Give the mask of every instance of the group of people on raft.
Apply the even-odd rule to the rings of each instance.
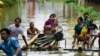
[[[94,34],[96,30],[99,30],[96,24],[94,24],[93,20],[90,16],[89,18],[89,13],[87,12],[83,14],[85,15],[82,17],[78,17],[77,22],[77,23],[74,28],[75,32],[74,37],[73,35],[74,39],[73,44],[77,43],[78,44],[81,42],[83,42],[82,46],[85,50],[86,49],[86,45],[87,45],[87,49],[91,49],[93,45],[96,38],[98,37],[99,38],[98,43],[100,49],[100,33],[99,33],[96,35]],[[73,48],[76,46],[71,47]]]
[[[27,48],[28,46],[28,44],[25,37],[23,29],[20,24],[21,24],[22,20],[21,22],[21,18],[17,17],[17,19],[16,17],[14,22],[16,23],[10,25],[10,26],[6,28],[2,28],[0,31],[1,39],[4,41],[0,43],[0,49],[4,51],[5,52],[7,56],[22,56],[22,53],[18,38],[19,33],[22,37],[26,45]],[[43,33],[44,34],[40,34],[40,32],[37,28],[34,27],[34,22],[30,22],[30,25],[28,26],[30,26],[27,30],[27,34],[30,38],[30,39],[35,36],[35,35],[39,33],[39,34],[41,35],[38,35],[42,37],[38,39],[40,41],[36,41],[36,42],[32,44],[37,45],[38,45],[38,46],[43,43],[51,40],[56,39],[54,38],[59,36],[59,34],[55,34],[57,30],[56,27],[57,25],[58,27],[58,22],[56,18],[56,14],[51,14],[48,20],[45,22],[44,27]]]
[[[63,34],[61,33],[62,31],[61,32],[57,32],[58,31],[57,25],[58,26],[58,22],[56,18],[56,14],[52,14],[49,16],[49,19],[45,22],[45,24],[44,24],[44,30],[43,30],[43,34],[39,34],[39,36],[35,42],[31,43],[36,45],[39,46],[39,49],[41,46],[42,48],[44,47],[45,49],[47,46],[40,45],[46,42],[49,42],[55,39],[56,36],[56,40],[60,40],[60,38],[57,37],[60,37],[60,36],[63,37]],[[30,39],[33,38],[36,34],[40,33],[40,31],[37,28],[34,27],[34,23],[33,22],[30,22],[30,27],[28,28],[27,33],[28,36],[30,37]],[[60,34],[60,35],[59,34]],[[62,34],[62,35],[61,35]],[[50,47],[50,46],[49,47]]]
[[[10,25],[8,28],[4,28],[0,30],[1,39],[4,41],[0,43],[0,49],[4,51],[5,52],[7,56],[22,56],[22,53],[18,38],[19,33],[22,37],[26,45],[27,48],[28,46],[28,44],[24,35],[24,32],[20,24],[21,24],[22,20],[21,22],[21,18],[17,17],[19,18],[15,18],[15,23]],[[75,44],[75,41],[78,45],[82,40],[84,49],[87,44],[87,48],[92,48],[93,45],[96,38],[99,37],[99,42],[98,40],[99,46],[100,49],[100,33],[97,34],[99,35],[94,35],[90,33],[94,33],[92,32],[97,29],[98,31],[98,26],[97,28],[96,24],[93,23],[93,19],[90,18],[88,13],[86,13],[88,12],[84,13],[84,17],[82,18],[83,17],[78,17],[77,22],[77,24],[76,24],[74,29],[75,31],[73,44]],[[32,44],[39,46],[40,47],[44,47],[44,46],[41,46],[41,43],[42,45],[45,41],[46,42],[56,39],[57,41],[62,40],[60,39],[64,36],[63,35],[61,32],[63,31],[57,32],[58,30],[57,26],[59,26],[58,24],[58,20],[56,18],[56,14],[51,14],[48,20],[45,22],[44,27],[43,34],[40,34],[40,31],[34,26],[34,22],[30,22],[29,27],[27,30],[27,34],[30,38],[31,39],[37,34],[39,34],[39,37],[37,41]],[[91,44],[90,42],[89,44],[89,40],[92,40]],[[92,37],[93,39],[93,40],[91,39]],[[45,45],[46,49],[47,47],[47,45],[46,47]],[[49,45],[48,48],[49,46],[50,47]]]

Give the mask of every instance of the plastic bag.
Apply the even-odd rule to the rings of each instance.
[[[87,27],[85,26],[84,25],[81,31],[81,35],[86,35],[88,31]]]

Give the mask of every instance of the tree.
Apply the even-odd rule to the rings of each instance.
[[[10,7],[16,4],[16,2],[17,4],[19,0],[1,0],[4,2],[4,6],[9,7]]]

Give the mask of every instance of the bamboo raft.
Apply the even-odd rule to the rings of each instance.
[[[24,45],[25,46],[21,49],[24,50],[31,49],[32,51],[36,50],[34,51],[38,51],[42,50],[40,51],[49,50],[60,50],[58,49],[62,47],[58,47],[58,40],[57,42],[55,38],[54,40],[49,41],[51,42],[46,42],[40,45],[42,47],[38,47],[38,46],[37,44],[35,47],[27,47]],[[62,39],[65,40],[65,48],[61,50],[68,51],[76,51],[74,52],[79,51],[91,51],[96,52],[100,51],[98,48],[98,50],[94,50],[88,49],[87,50],[83,49],[79,49],[80,47],[75,48],[77,49],[73,49],[69,48],[71,49],[66,48],[66,39]],[[37,40],[39,36],[39,34],[36,34],[31,40],[27,41],[28,45],[29,46],[35,45],[34,42],[37,41]],[[49,48],[44,48],[43,46],[47,44],[49,43],[50,44],[44,47],[51,47]],[[95,36],[97,35],[91,35],[91,37]],[[82,47],[81,46],[81,48],[82,48]],[[37,46],[37,47],[36,47],[36,46]]]
[[[75,52],[80,51],[79,49],[62,49],[65,51],[74,51]],[[84,50],[80,50],[83,51],[94,52],[99,52],[100,50],[99,49],[97,50],[92,50],[88,49],[86,50],[82,49]]]

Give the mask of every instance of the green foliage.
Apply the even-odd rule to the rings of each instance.
[[[66,3],[74,3],[76,1],[74,0],[66,0]]]
[[[64,2],[69,3],[77,1],[75,0],[49,0],[47,1],[54,2]]]
[[[9,7],[13,6],[14,5],[20,1],[21,0],[1,0],[4,2],[4,6]]]
[[[47,0],[50,2],[65,2],[65,0]]]
[[[71,6],[73,6],[76,12],[81,14],[82,15],[86,12],[88,12],[91,18],[95,19],[93,20],[100,19],[100,12],[95,11],[93,8],[94,7],[83,7],[79,5],[74,4]]]

